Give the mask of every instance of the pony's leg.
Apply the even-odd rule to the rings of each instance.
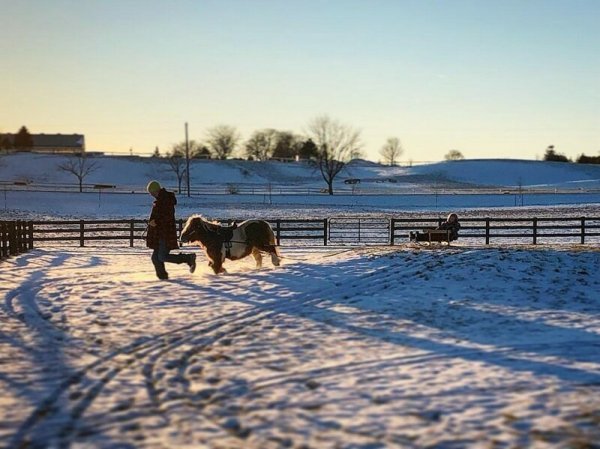
[[[225,271],[222,265],[222,260],[218,259],[216,259],[212,261],[211,267],[216,275],[217,274],[218,274]]]
[[[207,248],[206,253],[207,257],[209,261],[208,265],[212,268],[215,274],[223,273],[227,271],[223,268],[223,263],[225,259],[224,255],[220,247],[213,247],[211,248]]]
[[[260,251],[257,248],[253,247],[252,250],[252,256],[254,257],[256,264],[256,268],[261,268],[262,266],[262,255]]]

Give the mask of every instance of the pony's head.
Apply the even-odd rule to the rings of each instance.
[[[199,242],[206,245],[206,239],[210,239],[211,235],[214,231],[214,229],[219,227],[219,225],[208,221],[199,215],[191,215],[186,222],[180,236],[180,243]]]
[[[201,216],[197,215],[193,215],[188,218],[180,235],[180,243],[186,243],[191,242],[200,241],[205,229],[204,224],[205,220]]]

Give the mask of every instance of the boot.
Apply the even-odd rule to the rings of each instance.
[[[190,254],[188,257],[188,262],[190,273],[194,273],[194,272],[196,268],[196,255],[194,254]]]

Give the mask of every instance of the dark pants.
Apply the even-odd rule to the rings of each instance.
[[[159,242],[159,247],[153,251],[151,258],[155,268],[157,277],[161,279],[168,279],[168,274],[165,268],[165,262],[178,264],[187,263],[189,262],[190,255],[181,253],[176,255],[170,254],[170,250],[167,247],[165,239],[161,239]]]

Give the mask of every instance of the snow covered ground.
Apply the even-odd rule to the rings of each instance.
[[[375,449],[380,448],[490,449],[503,448],[597,448],[600,435],[600,249],[596,240],[584,246],[566,244],[479,246],[460,240],[451,247],[282,247],[284,266],[256,270],[250,260],[226,263],[229,274],[214,276],[196,247],[201,265],[193,275],[180,266],[171,267],[167,283],[155,279],[148,249],[101,245],[85,248],[42,246],[28,253],[0,262],[0,447],[15,448],[315,448]],[[351,168],[346,175],[377,184],[392,178],[410,188],[428,189],[433,185],[586,187],[590,193],[534,195],[398,195],[227,195],[179,196],[178,219],[198,212],[212,218],[328,218],[336,216],[444,216],[451,210],[463,217],[596,217],[600,216],[599,167],[527,161],[464,161],[406,168],[365,164]],[[147,218],[152,200],[148,195],[5,191],[0,193],[0,219]],[[216,185],[229,182],[323,185],[304,165],[204,161],[194,165],[193,177]],[[101,158],[101,167],[88,182],[143,186],[152,177],[168,184],[173,176],[147,159]],[[66,173],[56,171],[57,155],[13,155],[0,158],[0,181],[73,182]]]
[[[149,448],[526,448],[593,448],[600,439],[600,253],[597,247],[454,247],[438,249],[405,246],[394,248],[283,248],[284,266],[255,270],[250,260],[227,263],[228,275],[214,276],[203,263],[193,275],[181,266],[170,268],[171,281],[156,281],[147,250],[111,248],[37,250],[2,262],[0,273],[2,300],[0,311],[0,447]]]
[[[367,191],[375,189],[392,193],[405,193],[427,188],[504,187],[537,188],[541,187],[579,190],[584,189],[600,190],[600,165],[523,160],[481,159],[434,163],[409,167],[387,166],[360,160],[352,161],[335,179],[335,189],[351,189],[343,181],[349,178],[361,179],[361,183],[354,188]],[[318,189],[327,187],[317,168],[305,162],[265,162],[234,160],[219,161],[213,160],[193,160],[190,168],[192,188],[228,185],[265,187],[270,183],[275,189],[285,187]],[[88,184],[106,184],[130,190],[143,191],[149,179],[155,179],[172,189],[177,186],[177,178],[164,158],[156,158],[93,156],[88,159],[97,167],[83,181]],[[57,168],[67,160],[67,156],[44,154],[18,153],[5,155],[0,154],[0,183],[77,183],[76,176]]]
[[[352,162],[336,179],[334,196],[316,193],[326,186],[317,170],[306,163],[259,162],[231,160],[223,161],[193,161],[191,168],[192,188],[198,192],[190,198],[179,194],[178,214],[183,218],[197,212],[213,218],[285,218],[300,217],[323,218],[338,216],[373,214],[396,215],[400,212],[424,212],[445,215],[450,211],[484,210],[487,215],[499,215],[493,210],[515,208],[528,213],[526,208],[575,207],[586,210],[585,215],[594,215],[600,208],[600,166],[581,164],[535,161],[503,160],[465,160],[407,167],[389,167],[365,161]],[[167,167],[164,159],[118,157],[92,157],[98,168],[85,179],[86,184],[115,185],[119,193],[109,193],[112,189],[98,190],[92,188],[83,194],[76,191],[74,176],[57,168],[66,156],[24,153],[0,156],[0,219],[53,217],[78,218],[145,218],[152,200],[143,191],[149,179],[156,179],[171,189],[177,185],[175,175]],[[258,194],[223,194],[229,184],[241,187],[243,192],[262,192]],[[360,184],[349,186],[342,182],[348,178],[362,179]],[[65,188],[64,183],[70,184],[71,192],[57,191]],[[266,194],[270,185],[274,194]],[[517,194],[520,185],[524,194]]]

